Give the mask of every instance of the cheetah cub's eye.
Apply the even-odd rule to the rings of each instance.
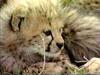
[[[52,34],[50,30],[46,31],[44,31],[45,35],[49,36],[50,35]]]

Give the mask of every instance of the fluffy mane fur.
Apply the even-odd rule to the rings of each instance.
[[[70,8],[69,10],[67,7],[66,12],[66,16],[64,30],[63,35],[65,42],[65,46],[67,50],[69,55],[70,55],[70,58],[74,59],[74,62],[79,61],[86,61],[86,59],[91,59],[93,57],[100,57],[100,19],[97,17],[93,15],[85,14],[85,11],[84,13],[77,9]]]

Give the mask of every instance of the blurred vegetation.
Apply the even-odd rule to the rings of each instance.
[[[68,4],[72,3],[72,0],[61,0],[63,6],[70,5]]]

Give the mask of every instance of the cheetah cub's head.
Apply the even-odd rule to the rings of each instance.
[[[17,33],[20,38],[25,38],[23,39],[28,40],[32,39],[33,36],[36,36],[42,33],[43,32],[47,32],[47,34],[49,30],[50,31],[53,39],[54,39],[58,46],[62,47],[64,42],[61,35],[62,30],[61,30],[63,26],[63,22],[62,15],[61,6],[60,8],[59,3],[58,4],[56,3],[55,2],[60,2],[58,1],[54,0],[56,1],[54,2],[55,1],[50,0],[48,3],[48,0],[31,0],[33,1],[29,1],[28,4],[26,1],[26,5],[18,5],[14,11],[11,18],[11,30],[16,33]]]

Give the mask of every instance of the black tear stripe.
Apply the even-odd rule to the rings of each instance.
[[[0,0],[0,8],[5,4],[7,4],[7,0]]]
[[[47,47],[46,51],[49,52],[50,52],[50,46],[52,43],[52,42],[54,39],[51,31],[50,30],[46,32],[44,32],[48,37],[50,35],[52,38]]]

